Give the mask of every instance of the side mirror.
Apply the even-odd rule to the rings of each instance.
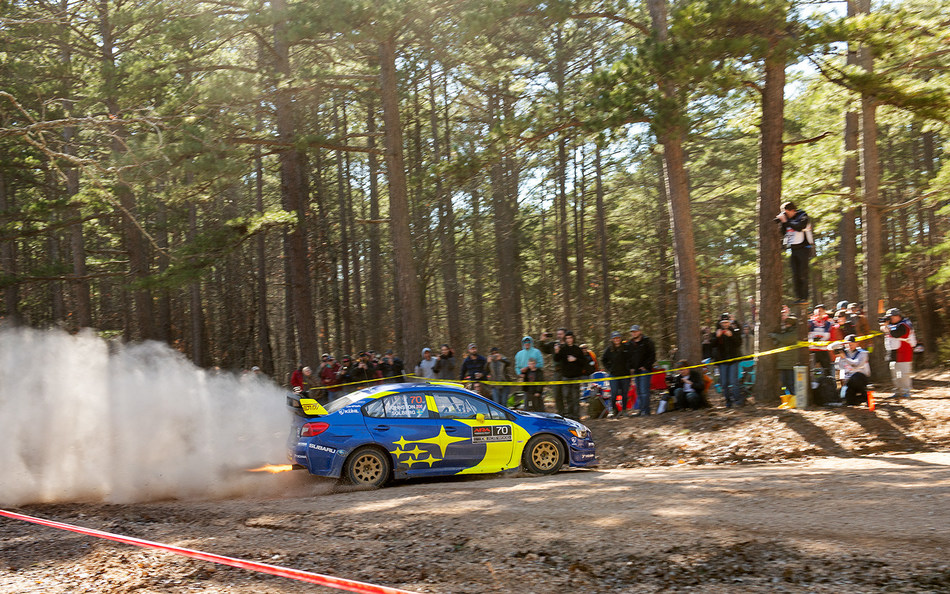
[[[484,423],[485,422],[485,418],[484,414],[480,413],[476,413],[475,420],[480,423]]]

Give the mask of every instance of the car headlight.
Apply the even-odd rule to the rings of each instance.
[[[586,439],[590,437],[590,432],[589,428],[583,425],[579,424],[578,426],[570,430],[573,435],[577,437],[582,439]]]

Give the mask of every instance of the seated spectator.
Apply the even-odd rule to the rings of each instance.
[[[685,369],[690,366],[687,360],[680,360],[675,364],[679,371],[673,377],[673,384],[670,389],[677,409],[688,409],[696,410],[710,406],[705,397],[705,390],[706,384],[701,371],[696,368]]]
[[[842,390],[845,404],[854,405],[865,403],[867,399],[867,385],[870,374],[869,353],[859,346],[855,335],[851,334],[845,338],[845,348],[839,351],[840,356],[835,363],[843,383]]]

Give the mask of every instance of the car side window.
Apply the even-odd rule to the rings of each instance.
[[[384,414],[385,418],[401,418],[420,419],[429,418],[429,412],[424,393],[395,393],[380,399],[383,403],[384,407]]]
[[[385,417],[385,409],[383,399],[376,399],[365,405],[363,409],[364,416],[375,418],[381,418]]]
[[[432,394],[440,418],[445,419],[474,419],[478,413],[482,414],[487,418],[496,418],[492,415],[491,408],[487,402],[463,394],[447,392],[438,392]]]
[[[489,405],[489,409],[491,414],[490,418],[493,420],[510,420],[509,415],[501,409],[497,407]]]

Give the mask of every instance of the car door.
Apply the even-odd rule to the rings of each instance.
[[[452,451],[453,461],[461,467],[460,474],[498,472],[509,467],[512,458],[514,433],[516,428],[503,410],[482,399],[459,392],[447,391],[433,391],[431,395],[437,413],[445,425],[447,435],[467,438],[464,442],[460,441],[457,447]]]
[[[470,437],[457,436],[458,429],[452,426],[448,432],[444,420],[436,416],[432,397],[424,391],[410,391],[390,394],[364,406],[365,423],[374,440],[386,447],[393,457],[397,476],[412,476],[454,474],[460,470],[465,457],[457,452],[461,443],[470,441]]]

